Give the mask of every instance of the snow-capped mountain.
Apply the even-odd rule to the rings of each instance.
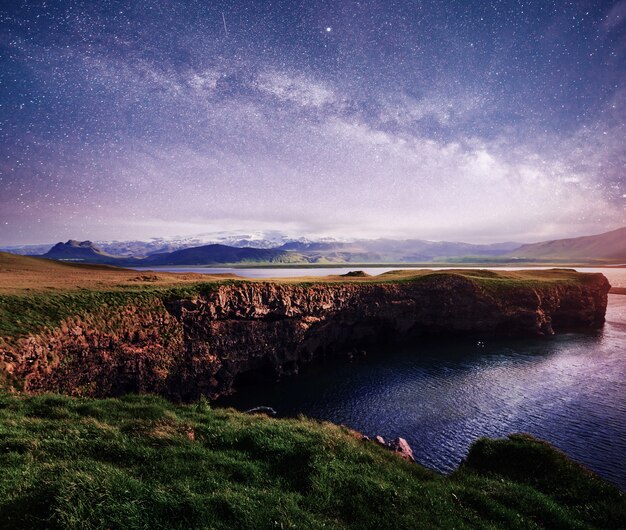
[[[135,240],[127,241],[113,240],[107,241],[97,240],[92,243],[102,251],[113,256],[136,257],[142,257],[211,244],[218,244],[238,248],[274,249],[291,244],[298,246],[305,246],[320,243],[341,243],[340,239],[328,238],[311,239],[304,237],[291,237],[277,231],[260,231],[249,233],[241,233],[221,232],[205,233],[192,236],[179,236],[152,238],[146,241]],[[20,245],[0,247],[0,251],[26,255],[41,255],[47,253],[57,243],[47,243],[49,244]]]

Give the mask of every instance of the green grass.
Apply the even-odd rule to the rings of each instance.
[[[68,317],[81,316],[94,312],[94,310],[121,307],[128,304],[145,305],[157,299],[165,300],[177,298],[186,298],[208,293],[217,288],[218,282],[201,282],[172,287],[141,285],[131,287],[121,286],[117,289],[98,290],[92,289],[85,289],[45,292],[35,292],[23,294],[0,294],[0,336],[9,337],[23,336],[48,328],[55,327]],[[222,285],[240,283],[234,280],[228,280],[218,283]]]
[[[0,526],[4,528],[229,528],[378,528],[513,528],[618,528],[626,519],[626,501],[619,491],[577,466],[548,445],[527,437],[496,441],[481,440],[472,449],[465,465],[447,478],[405,461],[373,443],[362,441],[345,428],[304,419],[277,420],[212,408],[205,402],[184,406],[173,405],[159,398],[130,396],[121,399],[93,400],[53,396],[27,397],[0,395]]]

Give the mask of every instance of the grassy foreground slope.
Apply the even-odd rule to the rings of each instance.
[[[303,419],[277,420],[211,408],[205,403],[178,407],[158,398],[129,396],[122,399],[92,400],[53,396],[25,397],[0,395],[0,525],[5,528],[330,528],[618,528],[626,519],[626,501],[622,493],[572,462],[548,445],[520,435],[507,440],[481,440],[474,445],[464,466],[447,478],[411,463],[342,427]]]

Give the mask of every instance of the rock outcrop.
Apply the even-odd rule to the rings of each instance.
[[[390,449],[397,453],[403,458],[408,461],[414,462],[416,461],[412,449],[406,439],[401,437],[397,438],[388,445]]]
[[[148,303],[117,308],[95,308],[89,314],[68,319],[59,326],[12,342],[0,342],[0,358],[11,383],[30,392],[55,391],[77,395],[104,396],[135,392],[157,393],[179,400],[197,399],[201,395],[213,397],[228,393],[249,378],[263,377],[273,380],[298,371],[299,366],[314,359],[352,353],[429,336],[471,335],[479,337],[496,336],[537,336],[572,329],[594,329],[603,325],[609,284],[603,275],[581,275],[586,281],[509,286],[492,289],[461,275],[441,273],[423,277],[415,281],[318,283],[305,285],[254,282],[218,285],[212,293],[186,298],[163,299],[157,296]]]

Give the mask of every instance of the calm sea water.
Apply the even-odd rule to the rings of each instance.
[[[446,270],[453,267],[412,267],[408,265],[401,267],[363,267],[359,266],[333,267],[314,267],[310,268],[298,267],[272,268],[250,268],[216,267],[138,267],[134,269],[144,271],[150,270],[170,272],[210,274],[219,274],[228,273],[249,278],[288,278],[304,276],[317,276],[338,275],[357,270],[361,270],[371,275],[376,275],[393,270],[412,269]],[[600,272],[605,274],[614,286],[626,287],[626,268],[575,268],[581,272]],[[499,267],[492,270],[517,270],[548,269],[553,267]]]
[[[465,455],[471,443],[480,436],[499,437],[516,432],[527,432],[549,441],[605,478],[626,490],[626,309],[626,295],[610,295],[606,324],[602,330],[589,334],[564,334],[553,337],[519,340],[489,340],[482,344],[471,341],[440,341],[417,344],[404,350],[373,354],[352,362],[333,361],[307,369],[304,373],[273,385],[248,386],[232,396],[218,400],[218,405],[245,409],[260,405],[272,406],[282,416],[304,415],[345,425],[369,435],[379,434],[387,438],[404,437],[409,441],[419,462],[442,473],[454,469]],[[615,286],[626,287],[626,269],[600,269]]]

